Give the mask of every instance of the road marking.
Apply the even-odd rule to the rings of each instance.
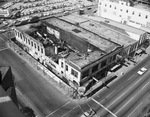
[[[0,39],[2,39],[4,42],[4,40],[1,36]]]
[[[134,99],[132,98],[135,98],[139,92],[140,92],[142,91],[141,90],[142,90],[150,83],[148,82],[141,88],[140,91],[139,90],[138,93],[129,100],[128,99],[127,103],[124,103],[126,104],[122,106],[115,114],[116,114],[123,108],[132,100]]]
[[[53,114],[63,107],[70,103],[72,101],[69,101],[63,105],[51,113],[46,116],[47,117]]]
[[[132,80],[130,79],[134,78],[134,75],[132,76],[127,80]]]
[[[129,115],[127,116],[130,117],[133,113],[134,111],[142,105],[142,101]]]
[[[100,103],[96,100],[92,98],[91,98],[93,101],[102,107],[115,117],[118,117],[113,113],[109,110],[109,109],[105,107]]]
[[[107,94],[107,98],[106,96],[103,100],[100,101],[101,104],[105,99],[106,101],[108,97],[113,94],[116,90],[115,90],[108,95]]]
[[[3,50],[9,49],[7,46],[6,48],[0,49],[0,51],[5,51]]]
[[[124,95],[126,94],[124,93],[126,93],[131,89],[141,80],[142,80],[142,78],[140,79],[133,84],[135,85],[133,85],[127,90],[117,98],[109,105],[106,107],[108,108],[120,98]]]
[[[147,85],[150,83],[148,81],[142,88],[143,90],[146,86]]]
[[[118,111],[114,114],[116,114],[122,110],[122,108],[123,108],[136,96],[132,96],[134,97],[130,98],[130,100],[128,100]]]
[[[77,107],[79,106],[76,106],[63,115],[60,117],[63,117],[69,113]]]
[[[106,98],[107,98],[115,92],[117,90],[115,90],[109,94]]]

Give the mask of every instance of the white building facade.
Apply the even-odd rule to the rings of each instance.
[[[113,20],[119,22],[132,26],[138,28],[142,29],[143,28],[149,28],[150,30],[150,12],[148,10],[136,8],[132,6],[131,6],[130,2],[128,2],[121,0],[120,1],[116,0],[99,0],[98,5],[98,16],[99,16]]]

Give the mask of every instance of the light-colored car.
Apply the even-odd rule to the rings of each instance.
[[[148,70],[144,67],[143,67],[137,72],[139,75],[142,75]]]

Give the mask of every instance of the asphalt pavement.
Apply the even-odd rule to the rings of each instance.
[[[17,89],[22,93],[22,97],[19,98],[25,98],[28,102],[26,103],[30,103],[31,108],[32,108],[39,117],[47,117],[52,116],[59,117],[64,114],[66,113],[76,106],[76,104],[69,99],[69,98],[65,96],[59,91],[51,84],[45,80],[41,74],[40,74],[35,70],[28,64],[11,50],[10,48],[5,49],[4,50],[2,46],[0,49],[0,65],[9,66],[13,67],[12,68],[12,71],[15,76],[15,81]],[[59,110],[62,112],[58,113],[54,113]],[[3,41],[0,37],[0,41],[3,42]],[[6,47],[8,46],[6,45],[5,45]]]

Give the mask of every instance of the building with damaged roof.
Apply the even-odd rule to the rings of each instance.
[[[122,46],[117,43],[110,40],[109,38],[103,37],[88,30],[80,27],[77,25],[55,17],[54,17],[41,21],[37,23],[29,24],[16,27],[13,28],[17,42],[19,42],[26,51],[36,59],[58,75],[62,78],[66,78],[70,83],[70,81],[73,83],[77,86],[82,86],[90,80],[94,78],[98,80],[102,79],[106,76],[109,69],[118,59],[117,55],[123,48]]]

